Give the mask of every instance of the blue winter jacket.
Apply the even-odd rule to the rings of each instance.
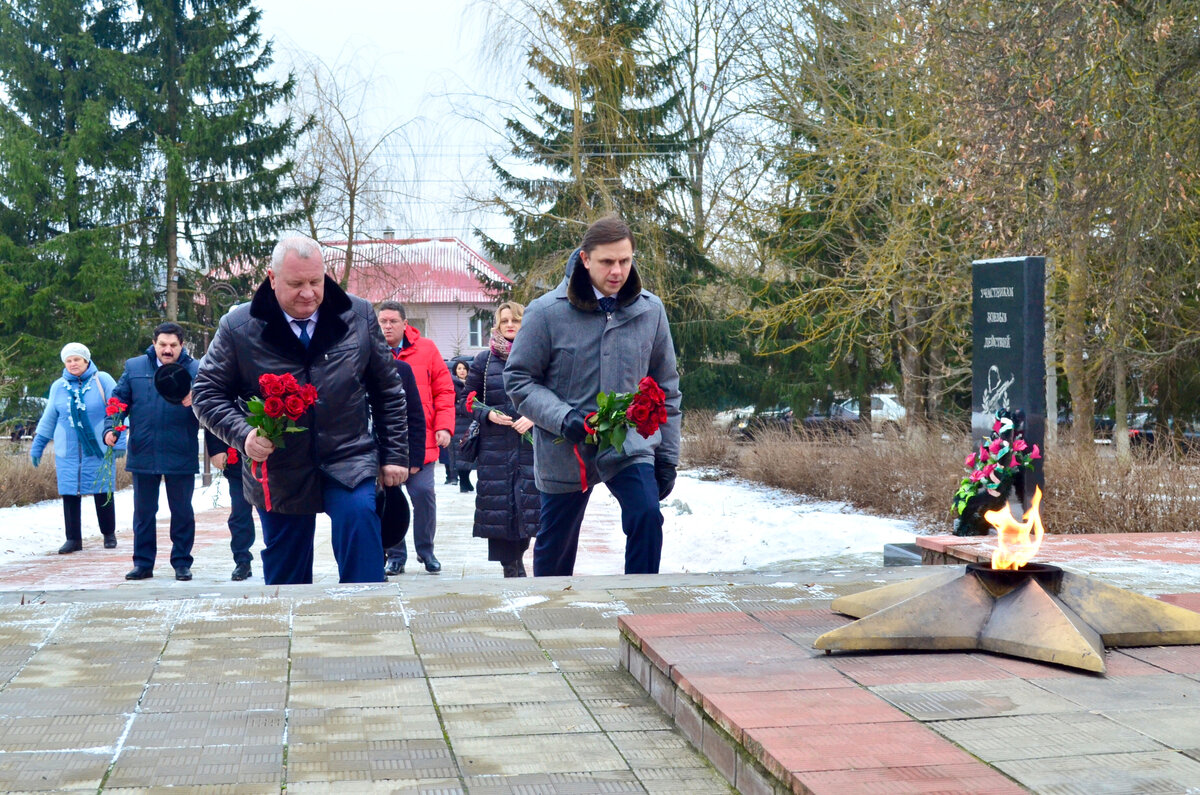
[[[113,489],[115,466],[102,481],[99,476],[104,458],[85,454],[72,423],[68,385],[73,389],[81,389],[88,422],[102,451],[106,450],[102,441],[106,417],[105,407],[107,398],[114,396],[115,383],[108,373],[98,371],[94,364],[89,363],[88,369],[80,376],[73,376],[64,369],[62,377],[52,384],[44,412],[37,426],[30,453],[32,458],[40,458],[49,442],[53,440],[59,495],[80,495],[105,493]],[[124,450],[123,440],[116,448]]]
[[[161,396],[153,384],[158,364],[154,348],[150,345],[144,355],[127,360],[124,371],[114,390],[115,395],[128,405],[128,446],[127,471],[140,474],[197,474],[199,470],[199,423],[191,407],[171,403]],[[184,349],[178,361],[194,378],[200,365]]]

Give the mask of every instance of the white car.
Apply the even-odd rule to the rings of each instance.
[[[895,394],[871,394],[871,419],[873,432],[888,432],[899,433],[904,425],[906,417],[906,410]],[[858,402],[852,399],[842,402],[842,407],[858,415]]]
[[[740,421],[753,415],[755,411],[755,405],[751,405],[715,413],[713,419],[713,425],[718,429],[724,431],[730,431]]]

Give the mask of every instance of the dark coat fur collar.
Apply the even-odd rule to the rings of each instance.
[[[265,343],[302,361],[310,361],[343,338],[350,328],[340,314],[350,309],[352,305],[348,296],[327,274],[324,279],[324,291],[315,331],[307,350],[300,342],[283,313],[268,279],[258,288],[251,302],[250,316],[264,322],[263,337]]]
[[[593,312],[598,310],[598,304],[588,271],[583,265],[580,256],[580,251],[576,249],[567,262],[567,297],[571,304],[582,311]],[[618,305],[624,307],[634,302],[642,292],[642,286],[636,264],[631,267],[630,276],[617,294]]]

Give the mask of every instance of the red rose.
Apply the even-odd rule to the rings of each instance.
[[[263,374],[259,379],[259,386],[263,396],[266,398],[273,397],[282,397],[286,390],[280,377],[272,374]]]
[[[236,465],[239,461],[238,451],[234,447],[229,447],[227,450],[227,459],[226,461],[227,465]]]
[[[264,401],[264,413],[269,417],[274,418],[278,418],[283,416],[285,412],[285,407],[284,402],[279,396],[269,396]]]
[[[303,399],[298,395],[293,394],[288,396],[284,399],[284,410],[288,417],[293,421],[297,420],[303,415],[307,408]]]
[[[655,419],[652,418],[643,423],[639,423],[636,427],[637,432],[644,438],[648,438],[654,434],[658,429],[659,425]]]
[[[318,394],[316,387],[311,384],[306,384],[300,387],[299,394],[300,398],[305,402],[306,406],[312,406],[317,402]]]
[[[668,418],[667,412],[664,406],[659,406],[657,412],[657,420],[660,425],[666,423]]]
[[[289,373],[285,373],[278,377],[283,386],[285,394],[296,394],[299,390],[299,385],[293,374]]]
[[[626,417],[638,425],[645,423],[651,416],[652,409],[648,403],[635,399],[626,411]]]
[[[473,408],[476,396],[476,391],[472,391],[467,394],[465,401],[465,406],[467,411],[473,411]]]
[[[665,400],[665,394],[652,377],[646,375],[639,383],[639,392],[647,397],[654,404],[662,404]]]

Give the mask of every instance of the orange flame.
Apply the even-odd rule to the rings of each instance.
[[[1001,510],[985,512],[984,518],[998,530],[997,547],[992,557],[992,569],[1019,569],[1030,561],[1038,551],[1044,534],[1044,530],[1040,517],[1038,508],[1041,497],[1040,488],[1036,488],[1029,510],[1025,513],[1023,522],[1018,522],[1013,516],[1007,503]]]

